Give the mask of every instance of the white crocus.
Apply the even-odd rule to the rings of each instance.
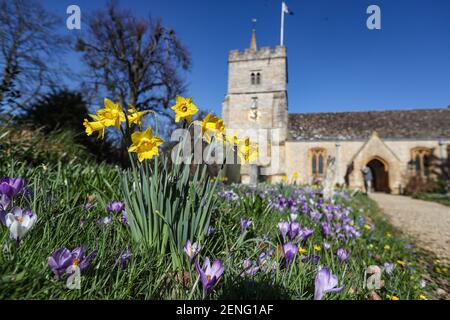
[[[22,240],[25,235],[33,226],[37,218],[37,216],[28,210],[22,210],[19,208],[13,208],[11,212],[7,214],[5,218],[6,222],[6,226],[10,232],[10,237],[18,242]]]

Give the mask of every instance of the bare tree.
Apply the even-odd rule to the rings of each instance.
[[[129,104],[133,105],[139,110],[153,110],[165,115],[170,103],[177,95],[184,91],[185,86],[180,71],[188,69],[190,64],[189,54],[176,36],[174,31],[163,26],[160,19],[154,20],[135,17],[130,11],[118,9],[117,3],[114,1],[109,3],[107,8],[96,12],[89,18],[88,37],[78,39],[77,49],[83,53],[83,60],[88,68],[89,83],[97,92],[103,90],[113,99],[118,100],[124,108]]]
[[[68,42],[66,38],[57,34],[56,29],[57,25],[63,25],[63,21],[47,11],[38,3],[31,0],[0,0],[0,111],[2,111],[2,105],[15,105],[23,108],[30,99],[34,98],[46,88],[53,87],[61,82],[58,76],[60,68],[54,67],[58,54],[63,52]]]

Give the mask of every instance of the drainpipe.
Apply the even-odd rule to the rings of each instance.
[[[340,185],[344,184],[340,173],[340,147],[341,145],[339,141],[335,143],[336,151],[336,157],[335,155],[336,163],[336,183]]]

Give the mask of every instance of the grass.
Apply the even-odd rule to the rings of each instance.
[[[450,206],[450,195],[446,194],[430,193],[419,193],[415,195],[414,194],[414,198],[427,201],[435,202],[446,206]]]
[[[118,168],[103,164],[85,163],[72,163],[68,165],[62,162],[32,167],[9,159],[0,163],[0,175],[24,177],[33,191],[33,197],[16,199],[15,206],[29,206],[37,215],[39,220],[17,248],[10,239],[8,229],[0,225],[0,244],[3,249],[0,255],[0,299],[203,299],[202,292],[194,266],[186,261],[184,271],[175,268],[169,255],[161,257],[150,248],[146,251],[135,250],[129,227],[121,222],[121,214],[113,215],[111,224],[97,225],[97,219],[107,216],[106,205],[113,199],[122,199],[119,177],[122,173]],[[321,231],[320,223],[312,221],[306,214],[298,214],[298,222],[314,230],[313,236],[300,245],[306,250],[305,257],[296,254],[294,261],[286,267],[281,246],[283,242],[278,232],[277,222],[288,219],[289,213],[273,205],[281,196],[292,197],[298,192],[305,194],[309,210],[325,211],[324,206],[318,208],[317,204],[321,202],[319,192],[308,187],[270,186],[262,185],[256,190],[243,186],[223,187],[237,196],[234,201],[226,201],[217,193],[219,204],[212,212],[212,225],[215,230],[202,244],[202,249],[197,258],[202,262],[206,257],[222,259],[225,269],[224,275],[206,298],[213,299],[313,299],[314,279],[319,267],[307,256],[314,255],[320,257],[320,265],[329,267],[344,288],[340,293],[326,294],[326,299],[367,299],[369,291],[364,288],[364,272],[369,265],[383,266],[386,261],[396,265],[391,275],[383,273],[384,287],[376,291],[383,300],[392,295],[404,299],[418,299],[422,294],[433,299],[435,287],[447,285],[445,267],[429,259],[428,253],[409,247],[409,242],[384,220],[375,204],[365,196],[342,191],[334,197],[333,204],[342,206],[355,226],[361,233],[361,237],[341,240],[334,237],[325,238]],[[62,245],[70,249],[87,244],[88,251],[97,249],[97,254],[87,269],[82,271],[81,290],[71,290],[66,287],[66,278],[56,279],[47,264],[48,257]],[[269,257],[254,276],[246,275],[243,268],[244,259],[249,258],[256,262],[263,252]],[[128,247],[134,253],[126,268],[114,266],[118,255]],[[335,253],[339,247],[344,247],[351,253],[348,261],[340,263]],[[241,233],[239,222],[244,217],[254,221],[248,232]],[[419,285],[421,279],[428,279],[427,284],[423,289]],[[325,250],[324,242],[330,242],[331,250]]]

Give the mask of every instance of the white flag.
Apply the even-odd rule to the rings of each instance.
[[[282,4],[283,12],[290,15],[291,15],[295,14],[291,11],[289,9],[285,2],[282,2]]]

